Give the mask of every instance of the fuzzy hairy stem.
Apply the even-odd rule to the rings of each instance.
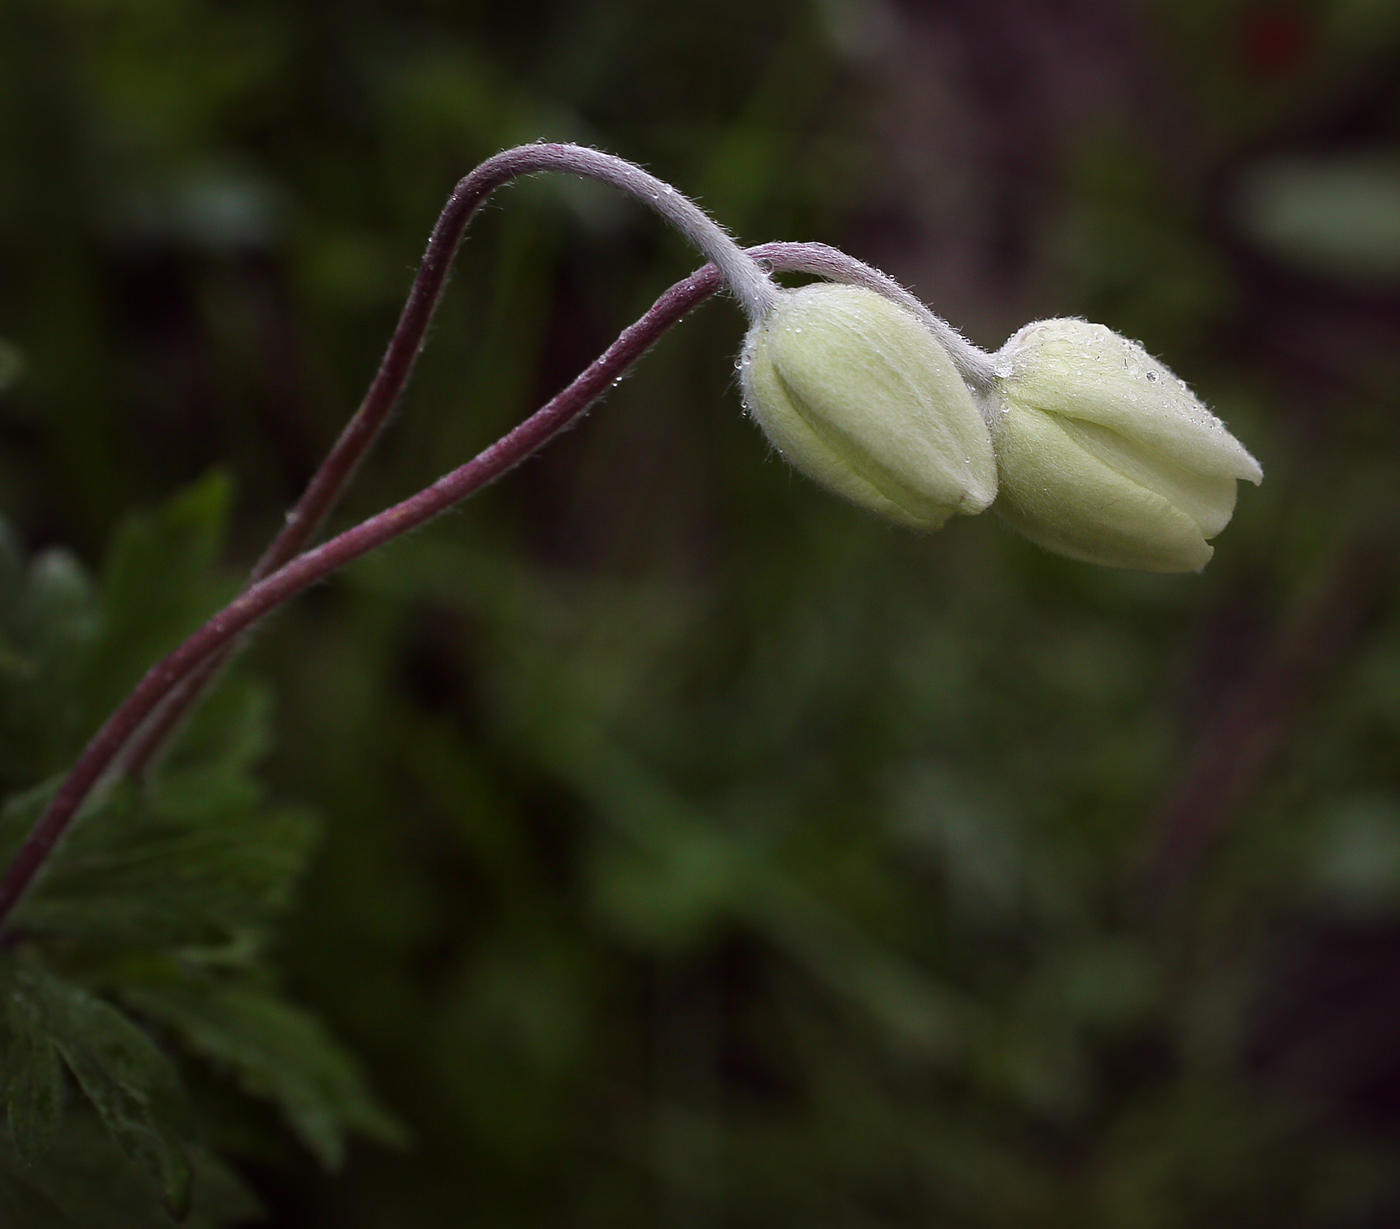
[[[4,924],[88,798],[137,737],[160,725],[160,705],[182,689],[198,688],[216,673],[241,638],[264,616],[346,564],[430,520],[507,472],[581,417],[671,326],[725,285],[724,273],[711,263],[670,288],[587,369],[539,411],[468,462],[411,497],[263,575],[170,654],[153,666],[87,745],[0,879],[0,927]],[[913,297],[881,273],[823,244],[774,243],[750,249],[744,256],[757,267],[807,273],[868,286],[900,302]],[[380,422],[343,449],[349,428],[316,478],[332,473],[320,486],[327,509],[375,438]],[[416,342],[401,322],[393,341],[410,344],[400,380],[406,381],[432,312],[430,301],[411,327],[421,330]],[[380,400],[386,414],[394,402]],[[276,555],[271,547],[260,566]],[[308,506],[310,491],[297,508]],[[391,394],[396,400],[403,382]]]
[[[428,521],[508,471],[581,416],[667,329],[722,286],[722,276],[711,264],[664,292],[651,309],[565,390],[520,425],[465,464],[409,498],[299,556],[253,584],[151,669],[90,741],[0,880],[0,925],[5,920],[96,785],[104,778],[124,747],[166,696],[211,657],[219,655],[263,616],[349,562]]]
[[[776,271],[809,273],[831,281],[860,285],[882,295],[913,313],[943,346],[960,374],[977,394],[987,394],[995,381],[993,357],[970,342],[920,300],[887,274],[834,247],[818,243],[774,243],[763,246],[763,262]]]
[[[723,274],[711,263],[667,290],[641,319],[624,331],[610,348],[571,384],[536,413],[470,461],[413,496],[262,576],[165,658],[154,665],[90,741],[0,879],[0,926],[4,923],[90,795],[171,694],[215,672],[238,640],[257,622],[285,602],[354,559],[419,526],[505,473],[579,418],[661,335],[725,284]],[[360,432],[353,448],[337,446],[338,465],[319,489],[328,493],[326,507],[338,493],[378,431]],[[805,270],[805,245],[773,244],[752,249],[748,258],[776,266]],[[412,326],[426,331],[430,304]],[[412,347],[403,370],[405,380],[417,347]],[[394,341],[405,336],[402,323]]]
[[[576,145],[537,143],[509,149],[483,162],[455,186],[431,233],[428,246],[380,366],[359,407],[249,576],[251,584],[262,580],[296,557],[316,534],[398,404],[424,344],[456,254],[475,213],[496,189],[525,175],[554,172],[591,177],[616,187],[656,210],[708,257],[752,321],[770,309],[779,292],[765,271],[706,213],[670,185],[622,158]],[[134,734],[123,754],[126,771],[139,776],[148,770],[227,661],[233,646],[194,669]]]

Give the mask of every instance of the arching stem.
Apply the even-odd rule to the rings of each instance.
[[[763,262],[776,271],[811,273],[827,280],[863,286],[899,304],[917,316],[946,349],[959,373],[978,395],[989,392],[995,379],[993,357],[972,343],[889,275],[836,248],[820,243],[774,243],[750,250],[751,254],[763,251]]]
[[[539,143],[512,148],[485,161],[455,186],[432,231],[426,251],[382,361],[364,399],[250,575],[250,582],[260,581],[297,556],[316,534],[399,402],[424,344],[454,259],[473,216],[494,190],[524,175],[554,172],[587,176],[611,184],[656,210],[707,256],[740,303],[752,322],[769,309],[779,292],[765,271],[706,213],[670,185],[622,158],[575,145]],[[212,656],[189,675],[133,735],[123,754],[126,770],[135,776],[145,774],[227,661],[228,651]]]
[[[90,741],[0,878],[0,923],[2,927],[86,801],[165,700],[183,686],[214,673],[245,632],[277,607],[348,563],[428,521],[508,471],[578,419],[662,334],[724,285],[724,273],[711,263],[671,288],[590,367],[539,411],[470,461],[409,498],[263,575],[170,654],[153,666]],[[748,250],[745,259],[771,268],[818,274],[836,280],[864,284],[901,302],[907,293],[879,272],[825,246],[776,243]],[[351,447],[331,453],[345,464],[319,487],[327,509],[376,435],[378,424]],[[414,348],[403,367],[403,381],[411,370]],[[420,318],[424,330],[431,313],[431,303]]]
[[[205,662],[221,653],[266,614],[352,560],[419,526],[508,471],[573,422],[668,328],[721,287],[721,275],[709,265],[665,292],[648,313],[621,335],[611,348],[566,389],[536,413],[470,461],[418,493],[290,561],[253,584],[151,669],[88,744],[0,879],[0,921],[2,925],[84,803],[133,736],[166,696]]]

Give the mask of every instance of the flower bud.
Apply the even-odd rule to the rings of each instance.
[[[1222,531],[1234,511],[1237,479],[1261,482],[1261,466],[1179,379],[1136,344],[1101,326],[1072,318],[1028,324],[995,357],[999,411],[991,419],[1001,487],[996,511],[1038,544],[1074,559],[1162,573],[1200,570],[1214,553],[1207,540]]]
[[[778,452],[800,471],[849,500],[904,525],[935,530],[954,513],[974,514],[989,506],[996,495],[996,470],[989,432],[965,383],[942,344],[914,313],[865,287],[823,282],[784,292],[775,307],[749,331],[740,363],[745,404]]]

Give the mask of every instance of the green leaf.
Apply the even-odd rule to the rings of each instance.
[[[219,576],[216,569],[231,493],[227,477],[216,472],[178,494],[155,513],[128,517],[119,530],[109,552],[102,576],[103,627],[83,682],[93,722],[99,721],[158,659],[175,646],[236,592],[237,583]]]
[[[54,549],[39,554],[29,566],[17,591],[11,586],[9,598],[0,608],[0,629],[7,668],[0,671],[0,781],[9,787],[27,787],[60,768],[72,753],[87,718],[76,682],[99,631],[100,618],[92,585],[78,561],[68,552]]]
[[[266,753],[271,743],[272,697],[270,689],[262,682],[234,677],[225,679],[202,700],[165,758],[160,775],[161,792],[167,796],[179,790],[192,773],[199,774],[215,766],[224,775],[249,772]],[[203,788],[203,781],[197,781],[197,788]]]
[[[59,783],[56,778],[27,790],[10,795],[0,807],[0,858],[7,864],[45,808],[52,797]]]
[[[369,1095],[351,1058],[306,1014],[255,985],[215,978],[207,970],[256,971],[262,933],[287,901],[312,847],[318,826],[302,812],[271,805],[251,770],[268,745],[270,706],[266,690],[234,679],[215,690],[177,740],[153,780],[117,784],[85,809],[9,923],[26,944],[23,963],[0,954],[0,1100],[11,1126],[0,1134],[0,1227],[10,1206],[18,1223],[104,1229],[150,1229],[194,1204],[191,1224],[223,1225],[249,1213],[251,1202],[232,1175],[184,1140],[184,1108],[171,1062],[139,1027],[96,993],[119,998],[169,1028],[160,1036],[210,1060],[251,1094],[272,1100],[325,1165],[339,1164],[349,1129],[396,1142],[403,1132]],[[225,596],[215,568],[228,487],[215,477],[123,528],[96,588],[70,554],[49,551],[26,569],[19,547],[0,525],[0,787],[9,791],[0,815],[0,857],[10,857],[54,793],[60,770],[119,694]],[[65,1065],[82,1095],[65,1097]]]
[[[195,1051],[233,1069],[247,1092],[276,1101],[299,1136],[329,1169],[343,1161],[345,1129],[354,1129],[387,1143],[402,1144],[406,1133],[367,1092],[355,1063],[312,1016],[260,988],[246,984],[203,978],[155,983],[123,990],[123,999],[139,1012],[172,1028]]]
[[[191,1197],[191,1167],[173,1124],[183,1110],[174,1066],[145,1033],[111,1005],[34,967],[21,973],[24,990],[34,998],[68,1068],[123,1151],[146,1168],[159,1184],[164,1204],[178,1220],[188,1211]]]
[[[264,689],[244,684],[220,689],[172,755],[170,768],[143,790],[124,784],[82,818],[57,851],[34,891],[18,907],[14,923],[32,934],[116,944],[157,946],[222,944],[244,929],[264,927],[285,904],[314,844],[319,827],[304,811],[270,807],[248,768],[266,744],[269,704]],[[0,811],[0,854],[10,855],[36,820],[58,782],[54,781],[11,797]]]
[[[258,791],[244,776],[210,770],[199,778],[205,788],[185,790],[186,809],[158,792],[147,798],[131,785],[118,789],[97,812],[83,819],[61,848],[35,891],[15,911],[15,925],[29,933],[87,940],[103,944],[200,945],[223,943],[241,929],[264,924],[285,905],[317,832],[315,823],[304,812],[265,806]]]
[[[28,1229],[79,1229],[78,1225],[46,1196],[19,1176],[10,1174],[0,1167],[0,1224]]]
[[[175,1223],[143,1170],[124,1155],[89,1104],[73,1106],[51,1148],[35,1166],[26,1166],[0,1141],[0,1225],[17,1229],[155,1229]],[[193,1174],[191,1208],[180,1229],[211,1229],[248,1222],[261,1214],[258,1202],[235,1175],[202,1147],[188,1148]],[[11,1220],[4,1217],[10,1206],[21,1210]]]
[[[19,988],[12,964],[0,963],[0,1099],[5,1105],[11,1138],[22,1161],[31,1164],[44,1152],[60,1124],[62,1109],[62,1081],[57,1052],[36,1004]]]
[[[41,552],[27,568],[9,531],[0,529],[0,789],[26,788],[63,768],[142,674],[234,593],[236,583],[217,569],[218,552],[229,500],[228,482],[216,474],[185,490],[156,511],[127,519],[116,535],[98,587],[72,555],[59,549]]]

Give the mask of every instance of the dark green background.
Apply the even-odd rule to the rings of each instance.
[[[1089,1226],[1385,1226],[1400,1218],[1400,627],[1394,609],[1400,336],[1400,6],[1392,1],[1036,0],[461,3],[300,0],[0,0],[0,330],[26,364],[0,405],[0,508],[35,548],[61,541],[95,562],[118,520],[220,467],[237,483],[230,568],[249,565],[371,377],[437,210],[455,180],[499,147],[539,138],[583,141],[634,159],[696,197],[743,240],[824,239],[882,266],[985,346],[1036,317],[1083,314],[1139,338],[1190,382],[1264,463],[1203,577],[1108,572],[1041,554],[986,515],[925,539],[880,525],[790,474],[741,415],[732,367],[743,324],[731,304],[713,303],[675,331],[585,424],[464,508],[305,596],[261,634],[251,660],[278,695],[274,791],[322,815],[327,836],[279,945],[289,988],[363,1058],[373,1087],[416,1136],[402,1154],[364,1143],[329,1177],[287,1135],[247,1141],[247,1171],[282,1226]],[[655,220],[603,188],[542,179],[507,190],[473,230],[411,395],[335,521],[345,526],[456,465],[551,395],[696,259]]]

